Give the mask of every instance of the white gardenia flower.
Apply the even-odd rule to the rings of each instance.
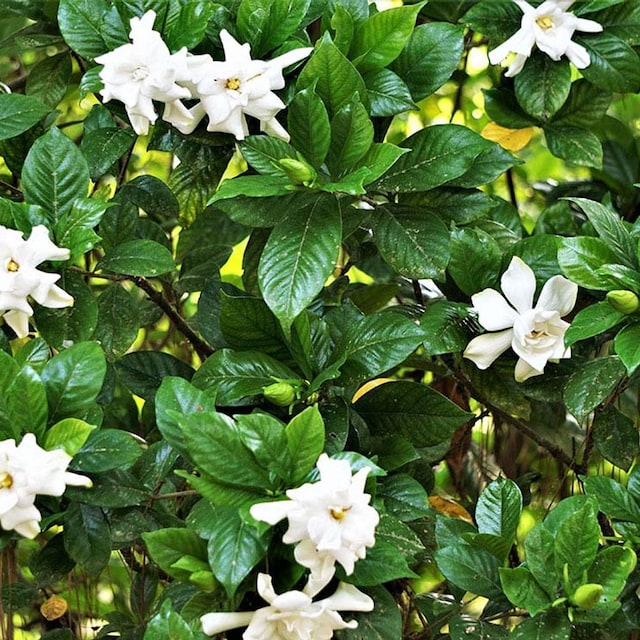
[[[311,580],[326,584],[333,575],[335,562],[341,564],[347,574],[353,573],[355,561],[365,557],[367,548],[375,544],[375,529],[379,521],[379,513],[369,505],[370,495],[363,492],[369,468],[362,468],[353,476],[348,460],[331,460],[326,454],[322,454],[316,463],[320,473],[320,481],[286,491],[289,500],[254,504],[249,511],[253,518],[273,525],[284,518],[288,518],[289,526],[283,537],[284,543],[298,543],[294,552],[297,562],[311,570]]]
[[[47,228],[43,225],[37,225],[32,229],[29,239],[25,241],[21,232],[0,225],[0,311],[6,323],[14,330],[18,337],[25,337],[29,330],[29,317],[33,315],[33,310],[26,298],[31,297],[41,305],[51,308],[60,308],[73,305],[73,298],[54,283],[59,280],[60,275],[40,271],[35,267],[45,260],[67,260],[70,256],[70,250],[56,246],[49,238]]]
[[[209,613],[201,617],[203,631],[208,635],[214,635],[233,628],[248,626],[243,635],[243,640],[331,640],[335,630],[348,628],[353,629],[357,627],[357,621],[345,622],[338,612],[343,610],[365,612],[373,610],[374,604],[372,599],[352,585],[344,583],[340,583],[334,594],[322,600],[314,602],[306,586],[302,591],[291,591],[278,595],[273,588],[271,576],[260,573],[257,582],[258,593],[270,605],[253,612],[221,613]]]
[[[178,100],[191,97],[189,89],[178,83],[188,81],[187,52],[185,47],[172,55],[159,32],[152,30],[156,15],[151,9],[140,18],[135,17],[130,20],[130,37],[132,42],[121,46],[110,52],[97,57],[95,61],[105,67],[98,73],[105,86],[100,92],[105,102],[115,99],[124,103],[133,128],[138,135],[148,133],[149,125],[155,123],[157,116],[153,101],[171,104],[175,119],[185,123],[191,120],[191,114]]]
[[[474,338],[468,345],[463,355],[474,362],[481,369],[486,369],[510,346],[519,357],[515,370],[515,379],[520,382],[534,376],[542,374],[548,361],[555,362],[562,358],[569,358],[572,352],[564,344],[564,335],[570,324],[560,319],[571,311],[575,305],[578,288],[576,284],[559,275],[550,278],[543,287],[537,302],[533,307],[533,298],[536,286],[535,276],[531,268],[518,257],[514,257],[501,279],[501,286],[504,296],[494,289],[486,289],[472,296],[472,303],[478,314],[479,323],[490,332]]]
[[[275,115],[286,106],[273,91],[285,87],[283,69],[303,59],[313,50],[309,47],[297,48],[269,61],[251,59],[249,43],[240,44],[224,28],[220,33],[226,61],[214,61],[208,56],[194,56],[187,58],[190,74],[190,87],[194,98],[199,98],[200,102],[190,109],[193,120],[186,124],[173,122],[182,133],[190,134],[204,117],[208,116],[208,131],[225,132],[234,135],[236,139],[242,140],[249,134],[246,116],[252,116],[260,120],[260,130],[288,141],[288,133],[276,120]]]
[[[535,9],[524,0],[513,0],[523,12],[520,29],[505,42],[489,52],[489,59],[492,64],[497,64],[512,52],[516,54],[505,75],[510,78],[520,72],[535,46],[557,62],[564,54],[580,70],[590,65],[590,58],[587,49],[571,40],[575,31],[589,32],[593,33],[602,31],[603,27],[596,21],[580,18],[566,11],[573,4],[574,0],[547,0]]]
[[[34,503],[37,495],[62,496],[67,486],[76,486],[91,487],[91,480],[87,477],[65,471],[72,458],[62,450],[45,451],[36,442],[34,434],[26,433],[17,448],[13,439],[0,441],[0,524],[4,530],[14,530],[24,537],[33,538],[40,532],[41,515]]]

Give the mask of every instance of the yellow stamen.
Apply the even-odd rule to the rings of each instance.
[[[331,516],[334,520],[340,521],[344,519],[347,513],[351,509],[350,505],[349,507],[337,508],[339,509],[329,508],[329,512]]]
[[[10,272],[16,272],[19,270],[20,266],[12,257],[7,264],[7,270]]]
[[[554,24],[552,20],[549,16],[541,16],[536,19],[536,24],[542,29],[546,31],[553,28]]]
[[[7,472],[0,472],[0,489],[10,489],[13,484],[13,479],[11,475]]]
[[[239,79],[237,78],[228,78],[226,82],[226,88],[232,90],[237,90],[239,89],[241,84]]]

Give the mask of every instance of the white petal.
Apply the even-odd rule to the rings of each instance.
[[[347,611],[368,612],[373,610],[374,606],[374,601],[366,594],[360,591],[354,586],[350,584],[341,582],[333,595],[320,602],[332,610],[339,611]]]
[[[528,59],[528,55],[519,54],[517,53],[508,69],[505,73],[505,77],[513,77],[522,71],[523,68]]]
[[[577,69],[583,69],[589,66],[591,62],[590,56],[587,50],[580,44],[573,42],[569,42],[566,49],[566,56],[574,65]]]
[[[577,23],[576,30],[583,32],[587,32],[594,33],[603,31],[603,26],[599,23],[593,20],[586,19],[582,18],[577,18]]]
[[[4,313],[3,317],[5,321],[13,330],[19,338],[23,338],[27,336],[29,332],[29,318],[31,314],[28,314],[20,310],[11,310]]]
[[[514,323],[518,316],[517,312],[510,306],[502,295],[497,291],[493,289],[486,289],[476,294],[472,295],[472,303],[478,314],[478,320],[482,327],[489,331],[498,331],[513,326]]]
[[[525,313],[533,307],[533,297],[535,292],[536,284],[535,275],[531,268],[518,257],[514,255],[507,270],[503,275],[501,279],[501,288],[507,299],[515,308],[519,314]]]
[[[56,285],[51,285],[45,292],[37,288],[32,294],[33,298],[40,304],[49,308],[61,308],[73,306],[75,299],[62,289]]]
[[[265,522],[271,525],[274,525],[289,515],[290,511],[296,506],[291,500],[286,500],[282,501],[278,501],[258,503],[253,505],[250,509],[250,514],[254,519]]]
[[[67,486],[77,486],[89,488],[93,486],[92,480],[88,477],[83,475],[70,472],[64,472],[64,481]]]
[[[285,142],[289,142],[290,138],[289,134],[283,126],[279,123],[275,117],[268,120],[261,120],[260,130],[267,134],[285,141]]]
[[[248,625],[255,612],[220,612],[218,613],[210,613],[203,615],[200,619],[204,633],[210,636],[232,629]]]
[[[517,382],[522,382],[528,379],[528,378],[543,374],[543,370],[538,370],[532,367],[523,359],[519,359],[516,365],[514,372],[514,377]]]
[[[507,329],[500,332],[483,334],[473,339],[467,346],[463,354],[463,356],[471,360],[481,369],[486,369],[503,353],[511,346],[513,334],[513,329]]]
[[[546,310],[557,311],[561,317],[566,316],[572,310],[575,305],[578,291],[578,286],[563,276],[558,275],[549,279],[544,285],[535,308],[541,310]]]

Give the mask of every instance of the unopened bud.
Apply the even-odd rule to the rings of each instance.
[[[290,406],[294,401],[296,396],[294,387],[290,384],[285,382],[277,382],[263,388],[263,394],[266,399],[274,405],[283,407]]]
[[[604,589],[602,585],[595,583],[587,583],[578,587],[571,598],[572,602],[577,606],[583,609],[591,609],[597,605],[600,601],[601,597],[604,593]]]
[[[614,290],[607,293],[606,298],[610,305],[617,311],[627,314],[634,313],[640,305],[639,297],[634,292],[627,290]]]
[[[317,176],[315,169],[307,163],[303,161],[291,158],[284,158],[279,160],[280,165],[290,179],[297,184],[310,184]]]

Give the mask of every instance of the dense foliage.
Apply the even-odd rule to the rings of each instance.
[[[220,637],[270,640],[439,638],[547,640],[635,638],[640,630],[640,571],[635,566],[640,533],[638,403],[640,356],[640,99],[640,4],[635,0],[439,0],[372,3],[356,0],[0,0],[0,157],[0,540],[1,638],[187,640]]]

